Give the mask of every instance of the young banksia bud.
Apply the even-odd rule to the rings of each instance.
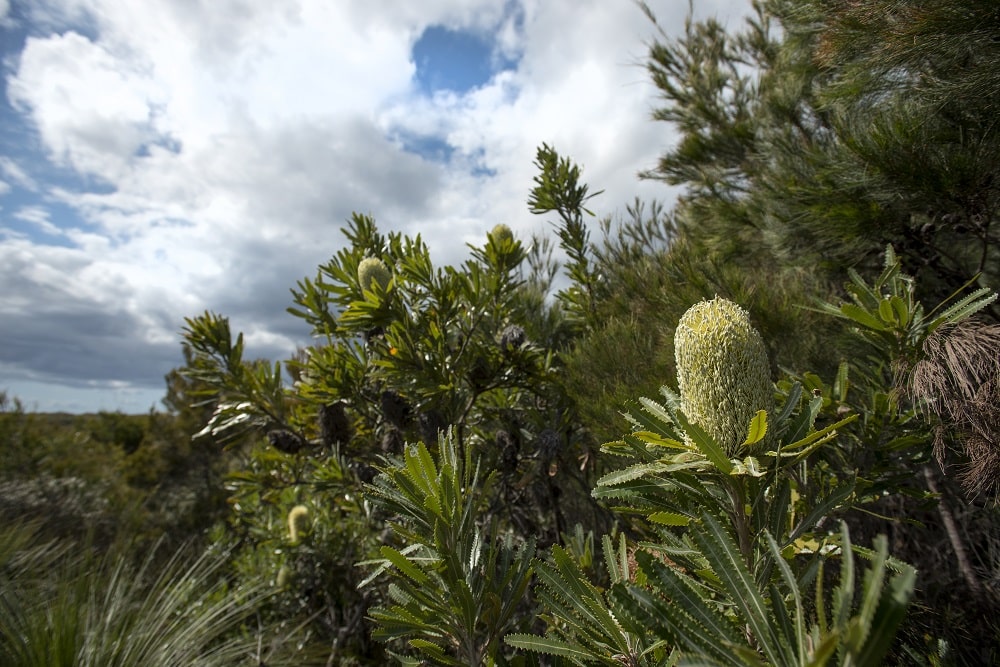
[[[361,261],[358,267],[358,280],[359,284],[363,290],[372,290],[374,284],[378,283],[383,291],[387,288],[391,278],[391,274],[387,266],[381,259],[370,257]]]
[[[501,223],[494,226],[489,233],[489,237],[498,245],[502,245],[513,241],[513,233],[509,226]]]
[[[297,545],[301,536],[308,528],[309,522],[309,511],[307,507],[303,505],[297,505],[290,510],[287,518],[290,542]]]
[[[675,352],[682,411],[691,422],[700,426],[719,443],[729,456],[734,456],[746,438],[750,422],[759,410],[773,411],[773,392],[766,349],[761,334],[751,325],[747,312],[733,302],[718,298],[693,305],[680,319],[675,334]]]

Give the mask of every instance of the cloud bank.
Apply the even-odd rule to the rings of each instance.
[[[373,214],[382,229],[423,234],[439,262],[456,262],[492,226],[503,221],[524,237],[546,225],[526,211],[536,146],[545,141],[582,165],[587,182],[606,193],[593,202],[598,215],[613,213],[635,197],[667,199],[674,193],[636,177],[670,141],[670,129],[648,119],[657,99],[642,64],[654,28],[632,2],[439,0],[417,3],[238,0],[35,0],[0,4],[4,97],[0,110],[0,233],[0,386],[38,410],[148,410],[163,394],[163,375],[181,362],[179,331],[185,318],[209,309],[230,316],[254,356],[284,358],[306,340],[306,330],[283,311],[291,303],[288,289],[342,246],[341,226],[354,210]],[[721,16],[735,26],[747,2],[698,2],[697,14]],[[663,26],[681,31],[687,4],[670,1],[652,4]]]

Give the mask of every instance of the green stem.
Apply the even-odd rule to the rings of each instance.
[[[746,512],[746,493],[741,479],[726,478],[725,485],[732,504],[730,517],[737,534],[739,548],[746,564],[751,571],[753,570],[753,553],[752,542]]]

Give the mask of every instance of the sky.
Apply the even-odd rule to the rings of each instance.
[[[437,263],[459,263],[497,223],[507,223],[522,240],[552,227],[527,211],[536,148],[544,141],[582,166],[584,181],[605,193],[590,202],[597,216],[614,215],[637,197],[670,205],[677,192],[639,177],[673,141],[670,126],[650,120],[658,99],[642,63],[656,29],[632,0],[71,0],[0,0],[0,389],[32,411],[140,413],[162,408],[166,373],[183,363],[180,341],[184,320],[208,310],[228,316],[234,331],[244,331],[249,358],[286,359],[309,341],[306,325],[286,313],[294,285],[344,245],[341,229],[353,211],[373,215],[381,230],[423,235]],[[741,25],[750,0],[693,0],[695,17],[715,16],[732,29]],[[665,32],[679,35],[690,6],[686,0],[649,0]]]

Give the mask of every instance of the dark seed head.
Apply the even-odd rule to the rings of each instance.
[[[321,406],[319,410],[319,424],[321,441],[326,446],[332,446],[336,443],[346,444],[351,438],[351,427],[346,411],[346,406],[342,401]]]
[[[302,450],[306,443],[303,439],[294,433],[288,430],[272,430],[267,435],[270,444],[280,451],[290,454],[294,454]]]
[[[386,390],[381,393],[380,400],[381,411],[385,422],[397,428],[403,428],[410,418],[410,408],[404,398],[394,391]]]
[[[538,453],[542,460],[547,462],[558,456],[562,448],[563,443],[563,439],[558,432],[550,428],[546,428],[538,434],[537,441]]]

